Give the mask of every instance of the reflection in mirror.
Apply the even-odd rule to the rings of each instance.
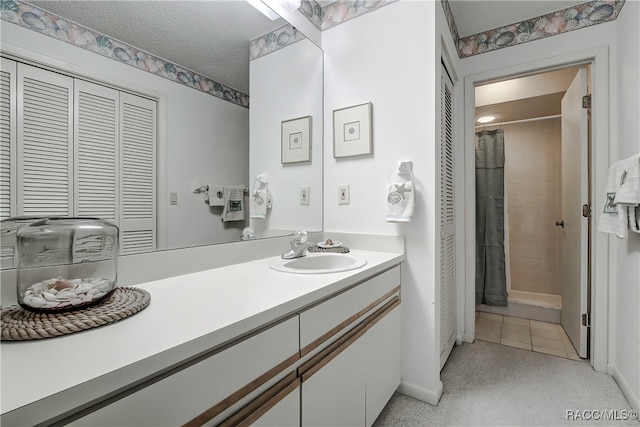
[[[157,133],[158,139],[156,248],[167,249],[240,241],[243,228],[252,225],[258,238],[288,234],[299,228],[318,232],[322,227],[322,50],[305,37],[290,37],[298,31],[289,25],[285,31],[277,29],[287,24],[282,18],[272,22],[245,1],[99,1],[35,1],[30,3],[42,9],[24,14],[23,9],[30,6],[16,0],[10,11],[30,17],[16,19],[17,26],[2,23],[3,56],[6,43],[17,48],[12,59],[26,51],[25,59],[59,69],[67,67],[76,75],[158,100]],[[281,122],[305,116],[310,116],[310,161],[287,164],[281,162]],[[193,192],[200,188],[218,189],[227,186],[244,186],[244,220],[222,221],[224,208],[207,201],[205,192]],[[157,56],[160,62],[119,56],[114,48],[112,57],[86,47],[87,43],[103,47],[100,33]],[[258,174],[266,174],[272,201],[263,218],[251,218],[250,203]],[[47,11],[96,31],[78,32],[63,26],[64,22]],[[259,40],[251,62],[251,77],[244,70],[249,70],[249,40]],[[306,189],[307,200],[300,202],[301,188]],[[187,73],[175,72],[173,65],[184,67]],[[81,41],[89,33],[89,41]],[[225,85],[221,91],[216,83]]]
[[[254,191],[265,186],[259,178],[266,177],[269,192],[273,199],[272,207],[267,209],[265,219],[251,219],[251,225],[258,236],[282,235],[300,229],[308,231],[320,231],[322,227],[322,125],[323,56],[319,48],[308,39],[303,39],[276,51],[252,60],[250,66],[251,105],[250,112],[250,169],[253,201],[261,196]],[[307,153],[303,156],[296,156],[297,151]],[[258,204],[252,201],[251,206]],[[287,158],[288,153],[294,154]]]

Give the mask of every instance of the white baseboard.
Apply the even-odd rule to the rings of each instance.
[[[405,381],[401,381],[401,383],[397,390],[398,393],[408,396],[427,403],[436,406],[441,398],[443,391],[443,383],[439,380],[437,390],[432,390],[409,383]]]
[[[613,365],[608,365],[608,371],[613,377],[619,386],[625,397],[630,404],[632,408],[636,411],[640,412],[640,399],[634,392],[629,384],[614,364]]]

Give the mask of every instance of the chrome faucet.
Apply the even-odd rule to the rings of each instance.
[[[290,243],[291,247],[289,250],[282,254],[282,259],[292,259],[302,257],[306,255],[305,251],[310,247],[314,246],[314,242],[307,242],[307,235],[306,231],[297,231],[294,236]]]

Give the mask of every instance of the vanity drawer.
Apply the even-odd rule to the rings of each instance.
[[[396,266],[373,277],[358,285],[300,313],[300,340],[301,356],[308,354],[317,348],[321,347],[325,344],[334,340],[345,332],[347,327],[365,316],[375,308],[399,293],[400,281],[400,267]]]
[[[292,365],[299,358],[298,317],[294,316],[180,371],[95,411],[71,423],[80,426],[152,426],[203,425],[207,423],[221,421],[283,377],[287,372],[286,368]]]

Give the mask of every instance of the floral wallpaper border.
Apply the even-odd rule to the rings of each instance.
[[[456,47],[458,46],[459,37],[459,33],[450,7],[449,0],[440,0],[441,4],[452,36]]]
[[[290,24],[287,24],[271,32],[250,41],[249,52],[250,60],[253,60],[283,48],[306,38],[303,34]]]
[[[181,66],[119,41],[108,36],[63,18],[44,10],[18,0],[0,0],[0,19],[60,40],[80,48],[90,51],[155,75],[192,88],[245,108],[249,108],[249,95],[243,93]]]
[[[392,3],[399,0],[338,0],[321,8],[314,0],[302,0],[299,10],[306,17],[320,30],[325,30],[333,27]]]
[[[462,38],[456,40],[455,36],[459,58],[463,58],[541,39],[615,20],[623,7],[625,0],[595,0],[530,19]],[[442,3],[446,14],[449,6]],[[454,29],[455,24],[451,15]]]

